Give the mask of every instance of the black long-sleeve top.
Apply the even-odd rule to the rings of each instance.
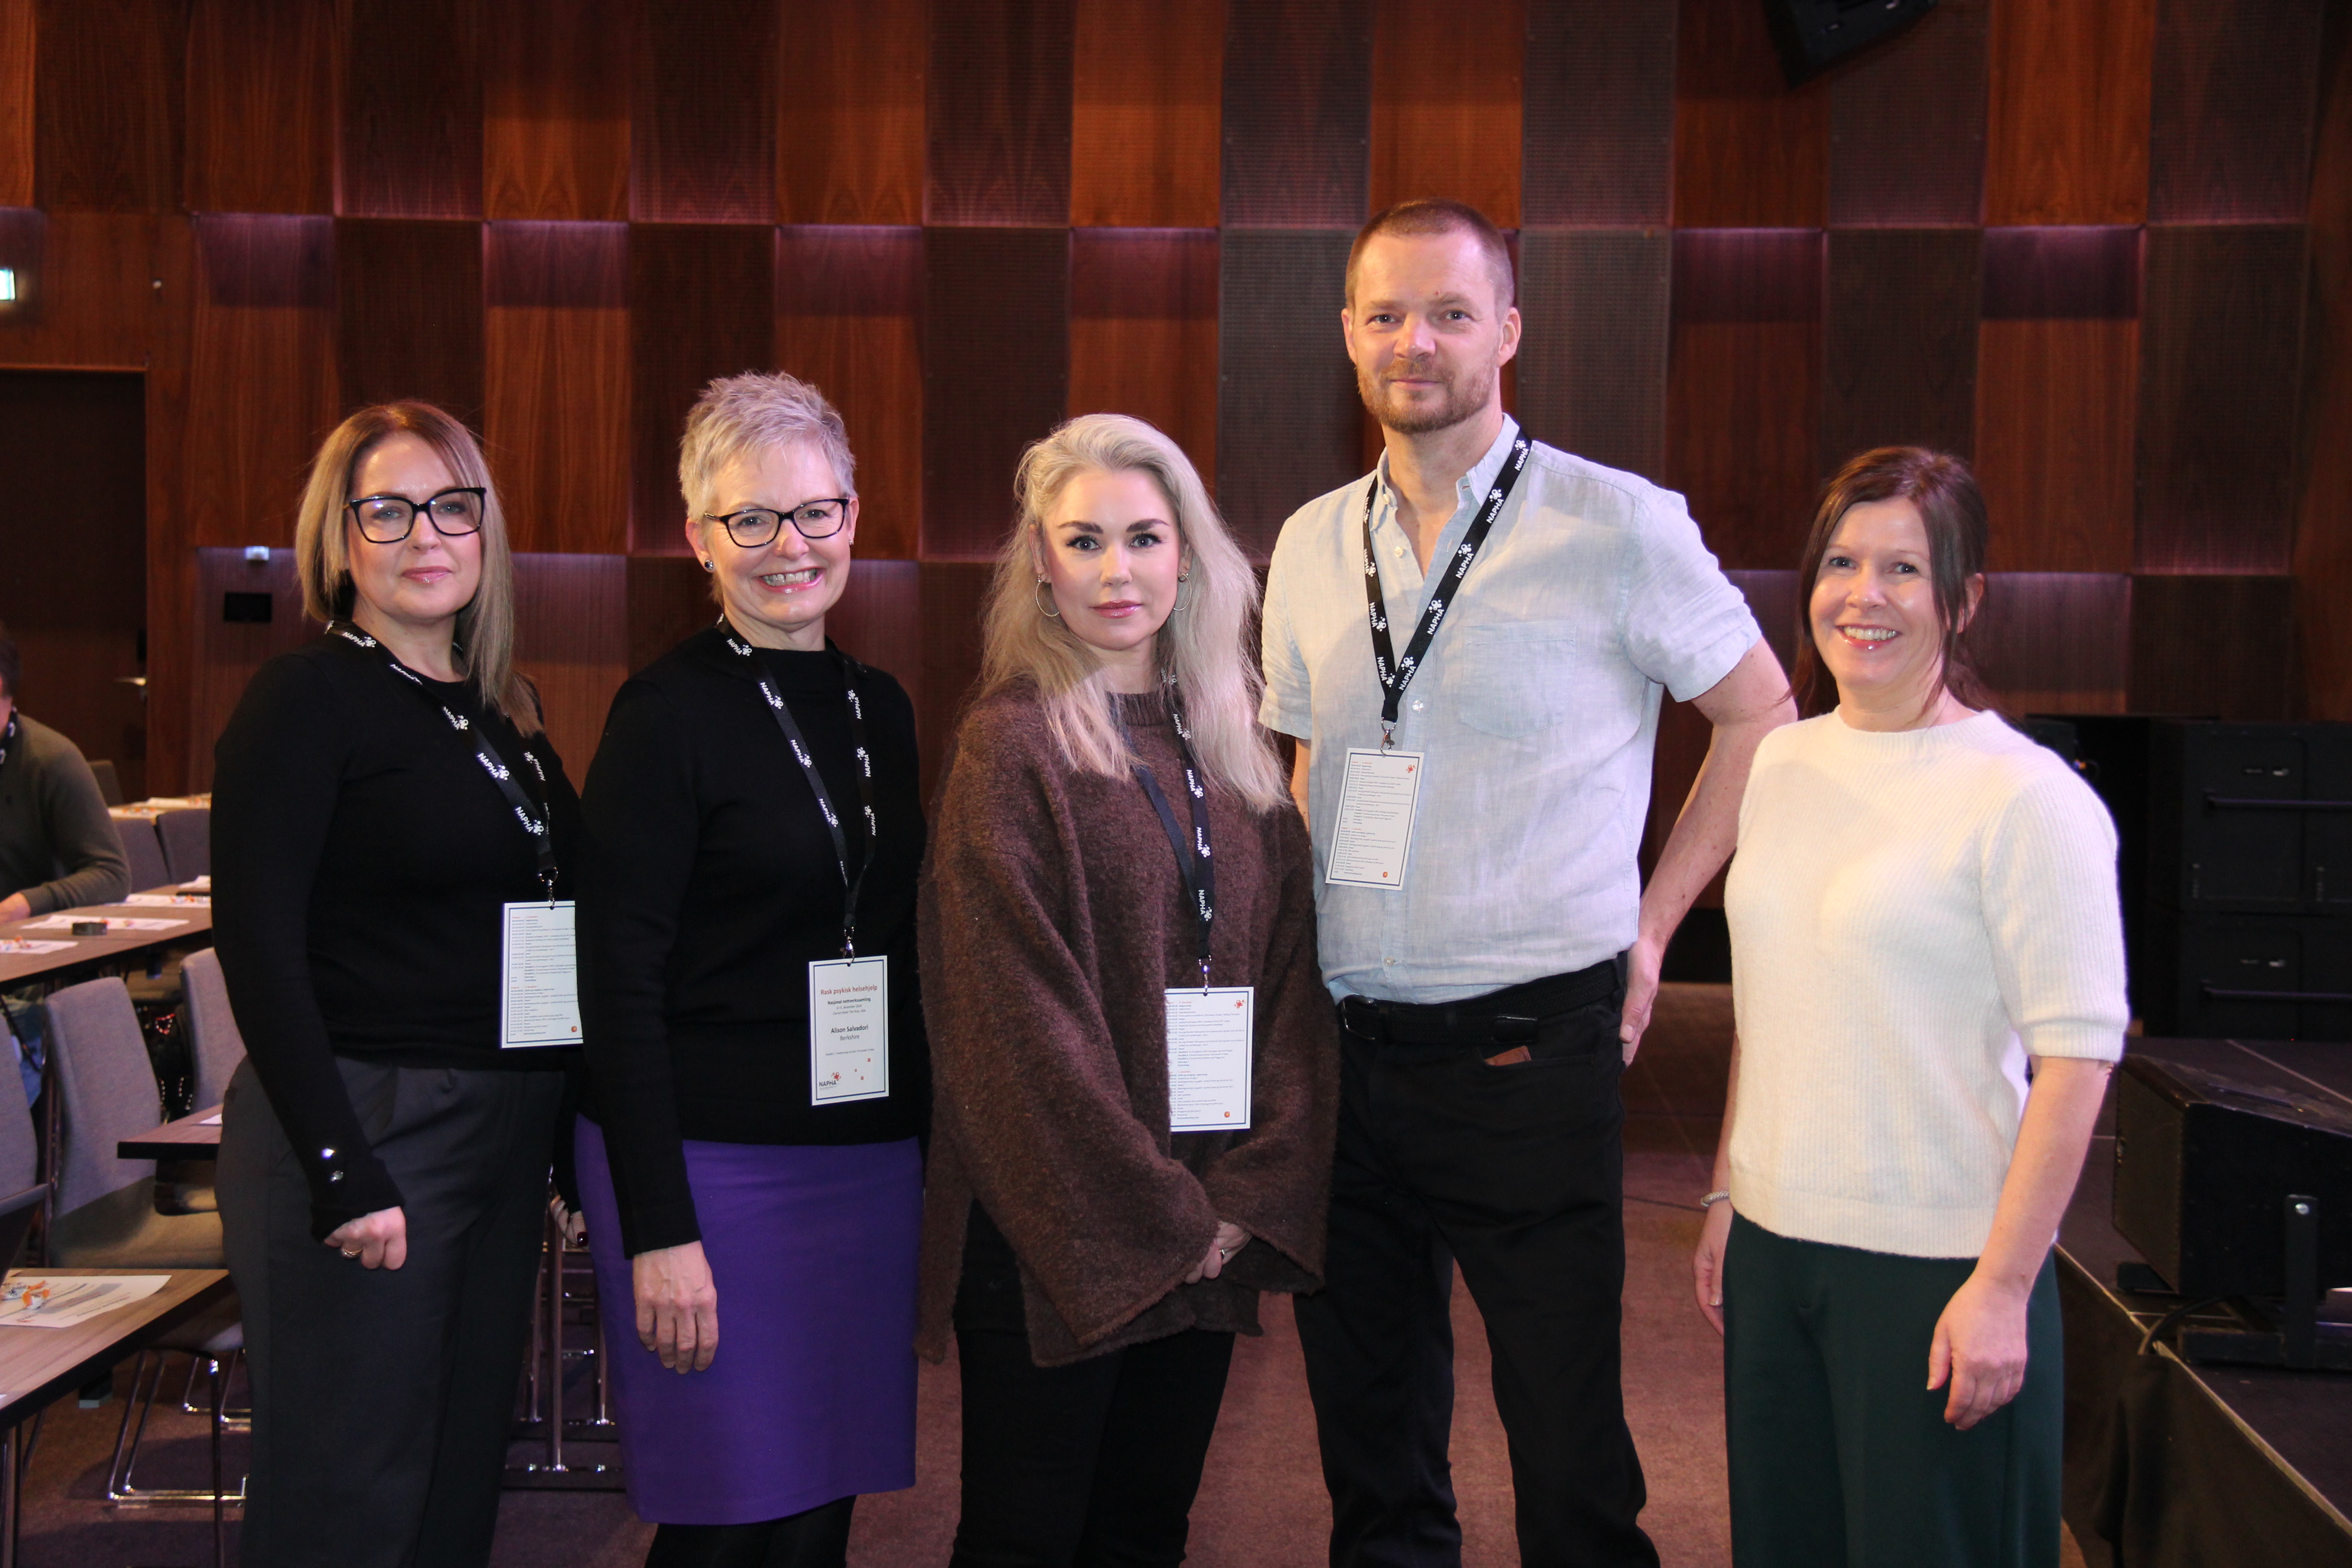
[[[441,705],[479,725],[529,795],[547,803],[564,898],[580,838],[577,798],[543,732],[525,741],[501,714],[484,711],[463,684],[426,681],[422,691],[386,667],[385,655],[330,634],[268,663],[254,676],[216,746],[212,833],[215,940],[241,1034],[258,1079],[310,1180],[314,1235],[403,1201],[398,1187],[371,1147],[335,1064],[339,1057],[405,1066],[547,1070],[577,1061],[575,1051],[498,1047],[504,903],[545,898],[533,842]],[[524,758],[526,750],[545,773],[544,786]]]
[[[627,682],[616,696],[583,793],[587,833],[580,919],[588,1087],[582,1110],[604,1131],[627,1255],[700,1240],[682,1142],[846,1145],[917,1136],[928,1121],[929,1061],[919,997],[913,911],[925,841],[913,709],[903,689],[884,671],[857,667],[879,835],[856,910],[857,953],[889,957],[888,1098],[812,1106],[806,964],[840,956],[844,887],[839,860],[814,795],[758,689],[754,668],[716,626],[689,638]],[[854,868],[867,847],[842,664],[835,653],[758,649],[753,657],[792,710],[842,822]]]

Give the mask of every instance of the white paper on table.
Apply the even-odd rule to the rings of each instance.
[[[215,1112],[211,1115],[203,1119],[197,1125],[204,1126],[218,1126],[223,1124],[223,1113]]]
[[[190,920],[148,917],[104,917],[104,923],[110,935],[119,931],[146,932],[165,931],[191,924]],[[96,923],[97,917],[68,912],[26,922],[21,929],[69,931],[76,923]]]
[[[1396,889],[1403,885],[1423,773],[1423,752],[1351,747],[1347,751],[1341,791],[1327,866],[1327,883]]]
[[[126,905],[147,906],[210,907],[211,900],[207,894],[165,893],[146,892],[128,894],[122,901]]]
[[[186,892],[197,892],[208,894],[211,890],[211,879],[208,872],[182,885],[180,890]]]
[[[501,967],[501,1048],[526,1048],[581,1044],[582,1029],[578,995],[573,904],[572,900],[513,902],[505,905]]]
[[[1171,987],[1165,992],[1171,1131],[1174,1132],[1246,1130],[1251,1125],[1254,1050],[1254,990],[1250,987]]]
[[[0,1287],[0,1327],[66,1328],[154,1295],[169,1281],[168,1274],[86,1276],[55,1275],[35,1270],[10,1270]]]
[[[24,939],[0,939],[0,955],[37,955],[68,950],[78,945],[75,942]]]
[[[850,960],[814,961],[808,966],[812,1106],[887,1098],[889,1091],[889,1000],[887,959],[886,955]]]

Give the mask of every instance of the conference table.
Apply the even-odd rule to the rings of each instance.
[[[207,883],[202,892],[168,886],[131,895],[133,900],[64,910],[0,925],[0,989],[40,980],[58,984],[157,961],[170,948],[208,944],[213,921]],[[76,935],[66,922],[108,922],[104,934]],[[37,944],[44,952],[20,951],[18,944]]]

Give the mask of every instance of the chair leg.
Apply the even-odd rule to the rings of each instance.
[[[211,1413],[209,1426],[212,1495],[213,1568],[226,1568],[226,1503],[223,1462],[224,1409],[229,1370],[235,1360],[234,1353],[226,1364],[216,1359],[213,1364]]]
[[[244,1481],[236,1494],[226,1494],[217,1472],[210,1488],[140,1488],[134,1482],[134,1468],[149,1415],[160,1394],[166,1373],[162,1352],[150,1350],[135,1363],[131,1388],[109,1474],[108,1499],[114,1505],[137,1507],[156,1504],[243,1504]],[[213,1369],[212,1399],[206,1415],[213,1430],[214,1461],[218,1467],[220,1429],[225,1424],[221,1414],[227,1382],[240,1352],[221,1359],[196,1357],[198,1361],[209,1361]]]
[[[134,1366],[109,1474],[108,1498],[116,1503],[134,1500],[131,1473],[150,1408],[162,1380],[163,1371],[160,1352],[143,1350]]]

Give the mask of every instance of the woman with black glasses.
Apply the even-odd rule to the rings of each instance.
[[[847,587],[859,506],[843,421],[817,390],[786,374],[744,374],[711,383],[688,418],[679,466],[687,538],[713,587],[717,620],[635,676],[617,694],[583,795],[589,837],[581,902],[590,1084],[575,1142],[632,1505],[660,1527],[647,1561],[651,1566],[843,1564],[855,1496],[913,1484],[915,1265],[922,1182],[917,1136],[928,1116],[928,1050],[917,998],[912,909],[925,840],[912,704],[892,677],[847,658],[826,638],[826,617]]]
[[[501,956],[515,935],[563,941],[578,805],[512,654],[511,566],[499,500],[475,437],[439,408],[406,401],[359,410],[331,434],[315,458],[298,519],[295,552],[307,612],[329,630],[257,672],[217,746],[213,827],[215,943],[248,1056],[227,1088],[217,1184],[226,1245],[240,1297],[253,1384],[253,1446],[242,1555],[247,1566],[479,1564],[488,1562],[535,1273],[563,1067],[577,1058],[559,995],[518,1036]]]

